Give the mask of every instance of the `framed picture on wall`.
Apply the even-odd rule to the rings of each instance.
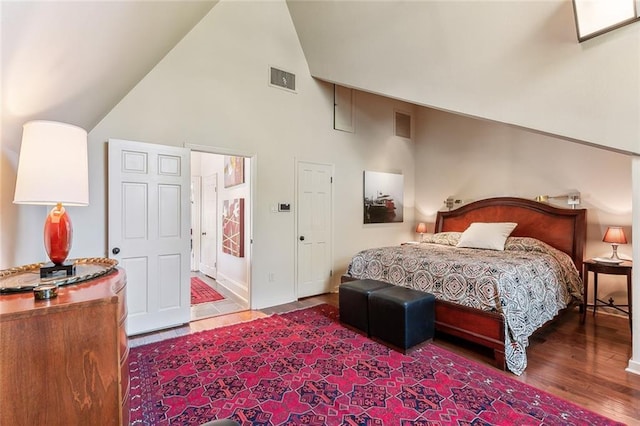
[[[244,169],[244,157],[232,156],[224,156],[224,187],[227,188],[242,184],[245,182]]]
[[[403,175],[401,174],[370,171],[364,171],[364,223],[382,223],[403,222]]]
[[[223,205],[223,237],[222,246],[223,252],[238,257],[244,257],[244,197],[231,200],[224,200]]]

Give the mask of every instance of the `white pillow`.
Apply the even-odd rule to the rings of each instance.
[[[463,232],[456,247],[477,248],[482,249],[497,250],[501,251],[504,250],[505,241],[516,227],[517,223],[506,222],[488,223],[474,222]]]

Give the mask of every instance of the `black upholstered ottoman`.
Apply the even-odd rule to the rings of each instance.
[[[339,310],[341,322],[369,334],[368,297],[373,292],[385,288],[393,287],[391,284],[380,281],[368,279],[359,280],[342,283],[339,287]]]
[[[377,338],[398,348],[405,350],[434,337],[435,323],[435,296],[429,293],[399,286],[392,287],[379,290],[372,293],[369,297],[369,333],[371,337]]]

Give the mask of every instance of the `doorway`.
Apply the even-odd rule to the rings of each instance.
[[[242,311],[249,309],[250,235],[251,187],[251,157],[232,156],[192,149],[191,156],[191,298],[191,321]],[[226,243],[230,239],[244,250],[228,250]]]

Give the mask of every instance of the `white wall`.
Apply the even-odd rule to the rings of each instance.
[[[561,140],[507,126],[424,108],[418,112],[416,163],[416,200],[417,218],[428,223],[428,228],[432,233],[437,210],[444,208],[443,202],[449,195],[467,202],[494,196],[515,196],[532,199],[539,195],[559,195],[576,190],[581,193],[581,208],[587,208],[587,244],[585,257],[607,256],[611,255],[611,245],[601,241],[609,225],[623,226],[627,239],[631,243],[632,204],[631,156],[616,153]],[[611,296],[619,303],[627,303],[626,277],[600,275],[599,297],[605,301]],[[619,246],[619,255],[630,259],[632,255],[631,244]],[[554,204],[568,209],[567,200],[553,200]]]
[[[627,371],[640,375],[640,315],[637,314],[633,316],[633,330],[637,330],[632,333],[632,357],[629,361]],[[632,201],[634,214],[633,215],[633,223],[636,224],[640,223],[640,191],[635,190],[633,194]],[[634,157],[632,160],[632,179],[634,184],[634,188],[640,187],[640,157]],[[640,233],[634,236],[632,243],[633,245],[633,259],[640,259]],[[635,289],[640,289],[640,276],[637,272],[632,274],[632,287]],[[640,306],[640,291],[634,290],[633,295],[633,305],[637,307]]]
[[[295,201],[295,163],[299,160],[327,163],[335,165],[334,206],[334,285],[344,270],[351,255],[361,248],[413,239],[414,143],[393,136],[393,109],[412,110],[411,105],[363,93],[357,93],[356,134],[333,131],[333,86],[310,78],[300,45],[285,4],[281,2],[220,2],[181,43],[124,98],[90,133],[90,183],[91,203],[76,221],[76,245],[83,255],[105,255],[106,243],[106,224],[105,141],[111,137],[173,145],[194,144],[256,157],[251,167],[254,175],[253,236],[251,280],[252,307],[259,308],[295,300],[295,214],[275,214],[270,212],[270,205],[287,200]],[[401,224],[363,226],[362,221],[363,170],[371,170],[403,173],[405,182],[405,222]],[[268,86],[268,65],[278,66],[297,74],[297,94]],[[272,272],[276,278],[274,282],[267,281]]]
[[[422,105],[507,123],[640,154],[640,23],[635,23],[578,44],[571,0],[486,1],[482,0],[452,1],[441,0],[364,2],[337,1],[333,2],[289,0],[288,4],[313,76],[345,85]]]

